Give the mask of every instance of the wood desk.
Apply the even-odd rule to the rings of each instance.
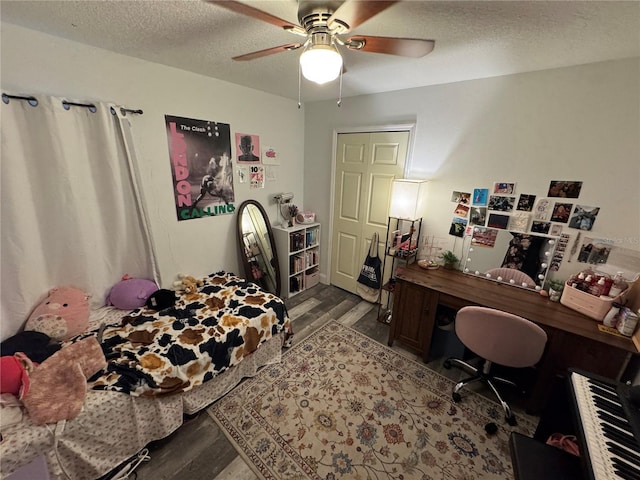
[[[557,302],[552,302],[538,293],[445,269],[425,270],[413,263],[397,275],[394,296],[392,318],[388,342],[390,346],[397,340],[421,354],[424,361],[428,360],[437,307],[441,305],[455,309],[470,305],[478,305],[501,310],[524,317],[540,325],[548,335],[547,347],[538,367],[538,374],[527,404],[528,412],[537,413],[545,405],[554,376],[564,375],[570,366],[610,378],[619,380],[632,355],[640,353],[631,339],[600,332],[597,327],[597,322]]]

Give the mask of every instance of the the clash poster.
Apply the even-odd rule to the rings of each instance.
[[[231,151],[230,128],[228,124],[165,115],[175,203],[178,221],[233,213],[235,209],[234,202],[233,175],[231,161]]]

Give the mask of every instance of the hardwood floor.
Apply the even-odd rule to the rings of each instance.
[[[201,411],[199,415],[189,420],[170,436],[149,445],[150,461],[143,463],[136,471],[138,480],[252,480],[256,477],[206,412]],[[357,296],[335,287],[320,284],[286,301],[289,314],[293,322],[294,344],[298,343],[329,320],[334,319],[386,345],[388,339],[389,325],[377,321],[378,306],[363,301]],[[450,353],[443,346],[451,345],[459,348],[451,334],[441,333],[438,348],[434,345],[431,350],[441,354],[429,362],[428,366],[453,380],[458,380],[467,374],[457,369],[446,370],[442,366],[443,361]],[[404,349],[397,342],[392,348],[420,362],[418,356]],[[506,398],[517,413],[521,411],[516,399]]]

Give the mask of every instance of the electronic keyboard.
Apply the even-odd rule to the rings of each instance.
[[[595,480],[640,480],[640,414],[638,406],[630,401],[629,386],[583,372],[570,371],[570,386],[579,428],[578,434],[583,466],[589,478]]]

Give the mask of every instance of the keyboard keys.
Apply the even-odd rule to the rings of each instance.
[[[572,371],[571,381],[574,398],[578,407],[578,413],[585,437],[584,442],[590,462],[591,472],[595,480],[609,480],[613,479],[628,480],[640,480],[640,446],[634,435],[618,396],[614,385],[608,385]]]

